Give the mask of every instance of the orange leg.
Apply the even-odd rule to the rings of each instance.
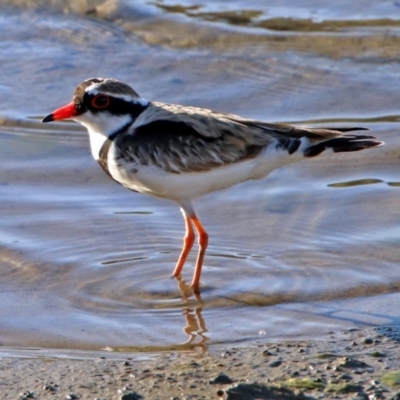
[[[190,285],[195,293],[199,293],[200,280],[202,267],[205,254],[208,244],[208,234],[203,227],[200,221],[195,214],[189,218],[194,224],[199,235],[199,250],[194,273],[192,281]]]
[[[195,235],[192,226],[191,220],[189,216],[187,216],[185,212],[183,212],[184,220],[185,220],[186,234],[185,234],[183,247],[179,258],[175,268],[173,272],[173,277],[178,277],[181,273],[185,262],[192,247],[194,243]]]

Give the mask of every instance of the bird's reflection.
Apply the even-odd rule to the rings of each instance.
[[[183,331],[188,338],[186,341],[172,345],[168,345],[168,350],[176,351],[185,350],[183,351],[193,350],[205,353],[208,349],[206,342],[210,339],[204,334],[208,332],[205,321],[202,315],[203,304],[200,294],[194,293],[192,288],[179,276],[175,278],[178,283],[178,287],[181,293],[181,300],[179,306],[181,309],[184,316],[186,325],[183,327]],[[153,345],[142,347],[130,346],[124,346],[116,347],[106,346],[103,350],[118,352],[132,352],[143,351],[154,352],[167,350],[166,346],[160,345]]]
[[[188,340],[180,345],[184,346],[189,346],[198,348],[203,351],[207,350],[206,342],[209,340],[204,334],[208,332],[205,321],[202,315],[203,302],[200,293],[195,293],[192,289],[181,276],[176,277],[176,278],[180,292],[181,292],[183,302],[188,305],[183,307],[183,315],[185,316],[186,326],[182,329],[188,336]],[[193,305],[192,294],[197,302]]]

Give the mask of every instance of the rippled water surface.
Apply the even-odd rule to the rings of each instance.
[[[1,96],[0,125],[0,343],[5,348],[107,349],[117,351],[144,351],[193,348],[296,337],[320,337],[333,329],[399,323],[400,295],[399,124],[400,6],[390,1],[336,2],[330,6],[321,1],[273,1],[233,2],[111,1],[1,1],[0,23]],[[147,99],[207,107],[273,122],[366,126],[387,145],[358,153],[327,155],[279,169],[263,180],[250,182],[197,199],[195,207],[211,237],[202,277],[202,304],[192,297],[186,283],[191,279],[196,250],[192,252],[180,282],[169,278],[180,252],[185,227],[177,205],[129,192],[109,179],[92,160],[85,131],[75,123],[41,124],[40,118],[69,101],[78,82],[93,76],[110,76],[126,81]]]

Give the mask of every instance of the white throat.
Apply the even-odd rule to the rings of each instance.
[[[74,118],[74,120],[80,123],[87,128],[89,135],[92,155],[95,160],[99,160],[99,154],[102,147],[107,138],[120,129],[132,122],[132,117],[129,115],[113,115],[107,112],[103,112],[95,114],[88,112],[86,113]]]

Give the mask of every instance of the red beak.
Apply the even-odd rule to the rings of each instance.
[[[73,102],[70,103],[54,111],[43,119],[42,122],[48,122],[66,119],[71,118],[78,115],[75,105]]]

